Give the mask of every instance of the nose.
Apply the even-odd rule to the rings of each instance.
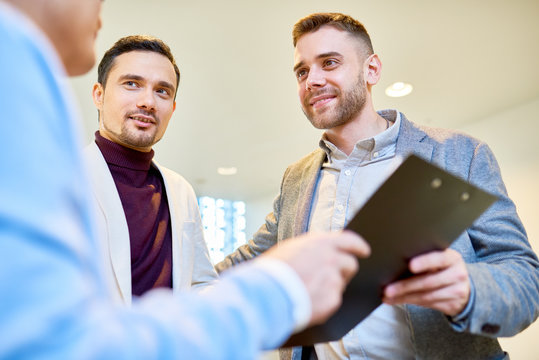
[[[326,84],[326,80],[323,71],[313,68],[309,71],[305,84],[306,82],[306,90],[311,90],[315,88],[319,88],[324,86]]]
[[[153,111],[155,110],[156,102],[155,95],[152,89],[151,88],[147,88],[140,92],[140,96],[137,100],[137,107],[148,111]]]

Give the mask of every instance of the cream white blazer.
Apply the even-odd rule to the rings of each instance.
[[[210,260],[208,250],[204,238],[202,225],[198,206],[195,194],[190,184],[180,175],[166,168],[159,165],[153,162],[163,177],[168,201],[172,230],[172,258],[173,264],[172,271],[174,292],[195,288],[201,288],[210,284],[218,278]],[[130,250],[130,242],[127,222],[116,186],[103,156],[96,144],[93,142],[84,149],[84,155],[98,208],[96,221],[99,239],[103,241],[102,246],[104,254],[105,272],[111,286],[114,299],[119,302],[130,304],[132,300]],[[110,262],[110,266],[105,265]]]

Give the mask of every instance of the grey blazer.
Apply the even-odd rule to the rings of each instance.
[[[539,314],[539,262],[528,242],[526,234],[513,203],[508,197],[496,160],[487,145],[463,134],[454,131],[417,126],[401,115],[401,125],[397,142],[397,153],[404,156],[412,152],[429,161],[499,197],[498,201],[493,205],[450,246],[460,252],[466,262],[472,285],[472,292],[469,305],[457,318],[450,318],[438,311],[411,305],[406,306],[417,359],[500,359],[507,358],[495,337],[515,335],[531,324]],[[321,165],[325,159],[325,152],[319,149],[288,167],[283,177],[279,196],[275,199],[273,212],[268,215],[264,224],[247,244],[239,248],[216,266],[218,271],[258,255],[279,241],[289,238],[307,231],[312,198]],[[299,359],[300,348],[281,350],[281,359]],[[392,119],[396,116],[395,111],[380,111],[382,116]]]

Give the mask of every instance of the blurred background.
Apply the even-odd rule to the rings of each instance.
[[[415,123],[461,130],[487,142],[497,156],[509,194],[514,200],[535,251],[539,251],[539,222],[536,215],[539,205],[539,146],[537,137],[539,127],[539,0],[502,1],[498,0],[456,1],[388,0],[369,1],[357,0],[310,1],[200,0],[196,2],[179,0],[115,0],[103,2],[103,26],[97,42],[98,59],[120,37],[135,34],[148,34],[162,38],[171,48],[182,71],[176,109],[164,139],[154,147],[157,161],[182,175],[193,185],[198,196],[240,203],[236,205],[243,217],[243,229],[247,240],[263,222],[279,189],[281,177],[287,166],[315,148],[322,132],[314,129],[302,114],[297,96],[293,67],[292,25],[300,18],[313,12],[326,11],[346,13],[363,22],[383,63],[382,80],[372,89],[376,109],[397,108]],[[91,88],[97,76],[96,68],[89,74],[72,80],[82,110],[84,142],[90,142],[97,127],[97,113],[91,99]],[[516,360],[539,359],[539,326],[537,322],[517,336],[501,340],[503,348]],[[411,95],[395,98],[385,95],[385,88],[396,82],[405,82],[414,86]],[[220,175],[217,168],[236,168],[235,175]],[[269,353],[264,357],[275,358],[275,353]]]

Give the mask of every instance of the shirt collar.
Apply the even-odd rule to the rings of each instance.
[[[396,143],[398,137],[401,119],[401,113],[392,109],[378,111],[377,113],[389,122],[390,127],[371,138],[361,140],[356,143],[354,148],[353,153],[379,153],[380,156],[383,156],[385,152],[393,148]],[[336,160],[345,160],[348,156],[327,139],[325,132],[319,142],[320,148],[325,151],[329,162]]]

